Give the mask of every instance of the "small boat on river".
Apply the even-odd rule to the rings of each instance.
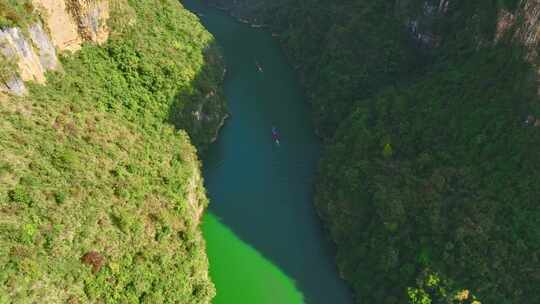
[[[257,60],[256,62],[255,60],[255,64],[258,70],[258,71],[262,73],[263,72],[263,68],[262,67]]]

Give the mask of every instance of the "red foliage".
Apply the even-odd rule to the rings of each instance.
[[[88,252],[82,256],[81,261],[85,264],[93,267],[92,268],[93,273],[96,273],[100,270],[104,263],[104,257],[99,253],[95,251],[90,251]]]

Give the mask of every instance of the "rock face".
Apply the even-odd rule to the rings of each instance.
[[[37,53],[42,53],[45,59],[47,51],[45,46],[42,52],[41,49],[37,50],[33,47],[29,39],[23,35],[22,31],[18,28],[9,28],[4,30],[0,30],[0,51],[7,59],[17,63],[18,71],[17,75],[13,75],[2,87],[10,92],[21,96],[26,90],[22,81],[34,81],[38,83],[45,83],[45,78],[44,74],[45,70]],[[44,34],[42,30],[38,31],[41,27],[36,25],[32,27],[37,38],[43,38],[40,33]],[[47,45],[48,43],[43,44]]]
[[[66,1],[44,0],[34,0],[33,2],[36,7],[45,13],[46,18],[46,22],[50,30],[52,42],[59,51],[67,50],[72,51],[79,50],[82,42],[78,32],[77,24],[72,16],[68,12],[66,4]]]
[[[520,20],[522,21],[519,27],[515,31],[513,35],[514,40],[524,46],[528,51],[527,56],[527,60],[536,67],[539,81],[540,81],[539,49],[540,47],[540,1],[536,0],[524,0],[521,4],[520,9],[513,13],[505,11],[499,14],[499,17],[497,25],[497,38],[499,38],[514,27],[516,20]],[[540,84],[538,87],[538,95],[540,95]]]
[[[66,0],[68,10],[73,20],[75,20],[79,36],[82,41],[89,41],[100,44],[107,40],[109,32],[106,26],[106,21],[109,17],[109,2],[103,0],[99,1],[91,0]]]
[[[540,39],[540,2],[533,0],[524,0],[515,12],[511,12],[507,10],[501,10],[498,15],[496,40],[503,38],[508,32],[512,33],[514,40],[524,46],[529,50],[528,59],[533,60],[537,58]],[[515,28],[517,21],[520,21],[519,27]]]
[[[54,70],[58,69],[60,64],[57,57],[57,53],[55,48],[52,42],[47,34],[44,30],[41,24],[38,23],[33,26],[29,28],[30,37],[34,45],[37,49],[38,54],[41,65],[45,70]]]
[[[17,62],[20,76],[24,81],[35,81],[42,84],[45,81],[43,68],[37,55],[31,44],[26,37],[25,38],[19,28],[10,28],[0,32],[0,41],[3,41],[1,48],[2,53],[8,58],[17,58]]]
[[[34,5],[45,12],[46,22],[50,30],[52,40],[56,48],[60,51],[68,50],[73,51],[79,50],[83,41],[89,41],[97,43],[102,43],[106,41],[109,33],[106,26],[106,22],[109,17],[109,5],[107,1],[87,0],[66,0],[62,1],[54,0],[33,0]]]
[[[56,70],[60,68],[57,52],[68,51],[76,51],[80,49],[83,42],[87,41],[101,44],[107,40],[109,33],[105,23],[109,17],[109,6],[108,1],[86,0],[34,0],[33,4],[41,11],[44,17],[45,25],[37,22],[28,28],[27,33],[16,27],[0,30],[0,52],[6,59],[15,62],[18,68],[12,77],[0,84],[0,90],[17,95],[22,95],[26,92],[25,81],[33,81],[41,84],[45,82],[45,72],[49,70]]]
[[[26,88],[23,81],[18,77],[12,77],[12,78],[8,80],[4,83],[0,84],[0,93],[5,92],[9,92],[16,95],[20,96],[24,94],[26,92]]]

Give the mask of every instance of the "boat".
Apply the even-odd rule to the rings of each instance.
[[[255,60],[255,64],[258,70],[258,71],[262,73],[263,72],[263,68],[262,67],[257,60],[256,62]]]

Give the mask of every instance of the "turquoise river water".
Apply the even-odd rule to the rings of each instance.
[[[325,234],[312,204],[313,186],[320,145],[314,134],[310,118],[310,110],[294,72],[288,63],[277,42],[268,32],[251,28],[234,20],[223,12],[207,7],[194,0],[183,0],[183,5],[200,16],[201,21],[214,36],[223,50],[228,70],[225,81],[225,92],[232,115],[223,128],[218,139],[203,156],[205,185],[211,201],[209,211],[205,217],[203,227],[210,263],[210,274],[216,286],[217,294],[213,304],[352,304],[350,292],[345,283],[339,278],[335,264],[333,245]],[[271,129],[274,125],[280,133],[281,145],[277,146],[272,140]],[[259,71],[257,63],[264,71]]]

